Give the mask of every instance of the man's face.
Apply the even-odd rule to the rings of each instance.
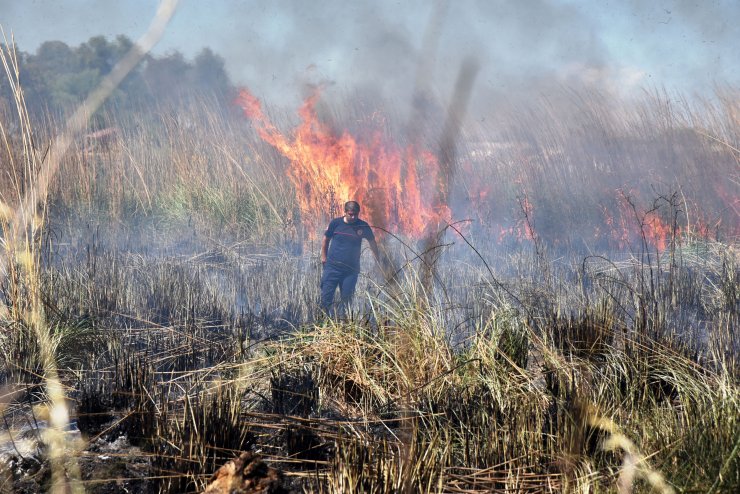
[[[347,208],[346,210],[345,208],[345,221],[348,223],[352,223],[356,221],[358,217],[359,213],[359,211],[355,209],[351,208]]]

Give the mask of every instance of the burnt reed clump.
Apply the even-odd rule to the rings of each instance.
[[[620,451],[610,451],[604,448],[604,444],[612,435],[614,431],[602,426],[599,422],[600,411],[590,399],[577,395],[560,404],[560,412],[562,419],[557,430],[558,443],[561,450],[555,458],[555,467],[561,474],[566,492],[579,484],[579,476],[583,475],[584,471],[596,474],[598,480],[594,481],[596,488],[607,489],[615,483],[617,473],[623,464],[624,452]]]
[[[511,365],[523,369],[527,368],[528,362],[530,355],[530,341],[529,334],[526,328],[523,324],[509,324],[505,323],[500,326],[497,343],[499,352],[499,359],[503,365]]]
[[[383,493],[394,492],[435,492],[440,487],[444,462],[444,453],[438,447],[442,441],[438,438],[430,439],[422,432],[410,425],[405,444],[398,449],[398,445],[382,441],[371,441],[344,436],[337,438],[335,448],[337,453],[331,460],[324,489],[330,493],[353,492]]]
[[[524,453],[520,448],[521,444],[504,437],[505,432],[511,425],[507,420],[511,417],[504,412],[503,403],[491,393],[491,388],[481,385],[473,389],[461,388],[448,389],[442,396],[435,397],[420,395],[417,402],[420,415],[429,417],[424,424],[423,430],[429,429],[439,434],[446,432],[451,446],[450,465],[475,468],[485,465],[494,465],[505,463],[513,458],[512,451],[518,451],[518,455]],[[476,441],[475,437],[487,438],[487,441]]]
[[[294,370],[288,370],[284,368],[277,368],[272,374],[270,381],[270,401],[268,405],[270,414],[287,418],[285,425],[281,428],[276,445],[286,456],[300,460],[304,460],[306,468],[311,468],[314,461],[327,459],[329,444],[318,436],[315,426],[311,423],[310,417],[317,417],[319,413],[319,387],[313,371],[309,368]]]
[[[603,360],[615,341],[615,332],[619,330],[615,325],[614,317],[607,312],[593,314],[589,313],[564,316],[553,314],[551,320],[544,325],[549,332],[548,337],[556,349],[563,354],[569,357],[594,360]]]
[[[275,369],[270,380],[270,388],[271,398],[269,406],[271,413],[306,418],[318,410],[318,389],[314,375],[310,370],[297,371],[288,371],[284,369]]]
[[[6,321],[0,327],[0,340],[2,344],[0,351],[0,380],[2,384],[23,389],[30,395],[38,395],[43,381],[44,370],[38,329],[33,327],[34,322],[20,321]],[[63,368],[71,370],[78,370],[88,366],[105,352],[107,337],[89,325],[87,321],[71,321],[66,318],[48,321],[49,341],[50,350]]]
[[[160,492],[185,492],[195,489],[204,490],[204,476],[213,472],[240,452],[249,450],[255,441],[250,424],[242,413],[243,392],[232,383],[213,383],[209,386],[192,383],[193,387],[178,400],[173,402],[164,395],[160,403],[161,411],[157,418],[157,435],[150,444],[150,450],[153,454],[152,467],[155,473],[162,476],[159,482]]]
[[[92,436],[102,432],[107,424],[113,421],[114,399],[111,393],[110,382],[103,372],[89,372],[82,377],[76,385],[77,395],[77,405],[76,410],[77,426],[83,435]]]
[[[125,349],[118,351],[112,352],[112,375],[107,376],[109,399],[111,408],[122,414],[122,418],[115,424],[115,432],[126,434],[133,445],[144,446],[150,443],[156,432],[157,410],[155,399],[157,389],[157,383],[152,365],[147,357]]]

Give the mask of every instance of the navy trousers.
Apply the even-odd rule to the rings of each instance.
[[[342,315],[346,310],[354,294],[359,272],[358,270],[332,264],[328,262],[323,266],[321,281],[321,298],[320,305],[322,310],[329,315]],[[335,293],[338,286],[340,290],[340,300],[339,304],[334,304]]]

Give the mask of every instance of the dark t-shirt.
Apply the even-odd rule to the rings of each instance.
[[[369,225],[365,221],[358,219],[351,223],[346,223],[343,217],[332,219],[324,235],[331,240],[330,241],[327,257],[327,262],[338,267],[359,271],[360,267],[361,245],[363,238],[370,240],[374,240],[374,235]]]

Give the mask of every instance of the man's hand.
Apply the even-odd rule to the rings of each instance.
[[[377,243],[375,239],[374,238],[372,239],[368,239],[368,242],[372,253],[375,258],[376,261],[379,265],[381,262],[381,258]]]
[[[390,259],[387,255],[381,254],[379,250],[378,245],[375,239],[369,239],[369,244],[372,252],[375,258],[377,265],[380,270],[381,274],[386,282],[390,280],[395,274],[395,270]]]
[[[323,238],[320,253],[321,251],[321,262],[323,266],[327,261],[328,249],[329,244],[329,240],[325,235]]]

